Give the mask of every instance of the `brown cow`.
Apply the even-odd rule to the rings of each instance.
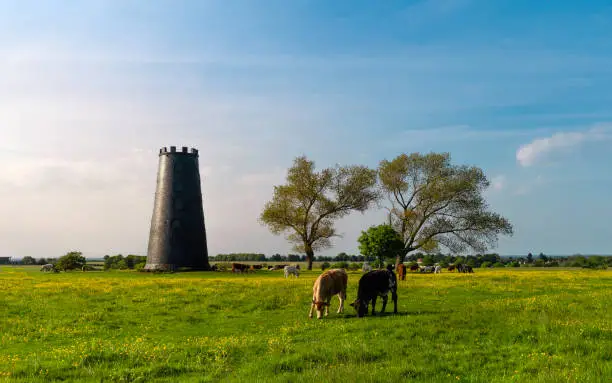
[[[455,265],[450,265],[447,270],[450,272],[454,271],[456,267]]]
[[[419,266],[417,265],[419,264],[415,264],[410,267],[410,271],[416,271],[420,270]]]
[[[233,273],[240,272],[238,273],[248,272],[250,267],[249,265],[245,264],[236,263],[232,263],[232,271]]]
[[[405,280],[406,274],[406,265],[402,264],[398,264],[396,268],[396,272],[398,273],[398,278],[401,280]]]
[[[263,265],[251,265],[250,270],[252,271],[259,270],[263,268]]]
[[[338,313],[342,313],[344,308],[344,301],[346,298],[346,292],[348,279],[348,275],[344,269],[331,269],[322,273],[316,280],[313,287],[313,298],[309,314],[309,318],[313,318],[313,311],[316,307],[317,314],[317,318],[321,319],[323,308],[325,306],[325,311],[324,316],[328,316],[330,301],[333,295],[338,295],[340,303],[339,306]]]

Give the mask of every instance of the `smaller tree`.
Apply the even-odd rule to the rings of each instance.
[[[385,258],[393,258],[397,257],[397,254],[403,251],[404,243],[401,236],[389,225],[384,224],[382,225],[374,226],[370,227],[367,231],[363,231],[358,239],[360,252],[368,258],[371,257],[375,257],[379,260],[378,264],[384,265]]]
[[[55,266],[57,269],[65,271],[69,270],[80,269],[86,264],[86,259],[81,252],[73,251],[59,258]]]

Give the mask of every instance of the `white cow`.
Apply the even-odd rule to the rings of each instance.
[[[432,266],[421,266],[420,268],[420,272],[425,273],[430,273],[434,271],[434,267]]]
[[[435,265],[434,273],[441,273],[441,268],[442,270],[441,266],[437,265],[436,267]]]
[[[55,271],[55,268],[53,264],[46,264],[41,267],[40,271],[48,272],[49,271]]]
[[[291,274],[293,274],[296,278],[299,277],[299,269],[295,266],[285,266],[284,269],[284,274],[285,278],[289,278],[287,277]]]
[[[362,268],[362,272],[364,273],[372,271],[372,266],[367,263],[364,263]]]

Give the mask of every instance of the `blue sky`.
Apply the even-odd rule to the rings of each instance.
[[[95,1],[0,2],[0,198],[0,238],[2,255],[46,257],[77,249],[92,257],[116,252],[145,254],[153,203],[158,149],[166,145],[199,147],[210,254],[242,252],[287,253],[291,246],[259,225],[256,218],[295,156],[305,154],[320,167],[356,163],[374,166],[403,152],[450,151],[455,163],[481,166],[493,183],[486,196],[492,209],[508,217],[515,226],[515,236],[501,239],[496,252],[507,254],[611,253],[608,193],[612,186],[612,150],[612,7],[608,1],[433,0],[417,1]],[[326,254],[356,251],[359,231],[381,221],[383,211],[371,211],[364,215],[357,213],[337,223],[342,236]]]

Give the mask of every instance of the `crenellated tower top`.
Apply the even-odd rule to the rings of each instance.
[[[178,152],[176,146],[170,146],[169,148],[165,147],[163,147],[159,150],[159,154],[160,156],[165,155],[181,155],[198,156],[198,150],[194,148],[189,148],[184,146],[180,149],[182,150]]]

